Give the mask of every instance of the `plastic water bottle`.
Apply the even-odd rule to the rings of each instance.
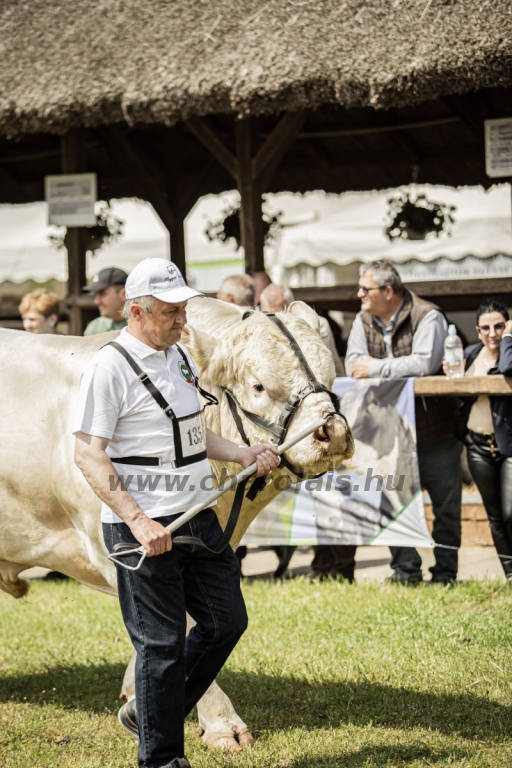
[[[456,325],[450,324],[448,330],[448,335],[445,340],[444,345],[444,352],[446,364],[446,378],[460,378],[464,376],[463,349],[462,343],[456,332]]]

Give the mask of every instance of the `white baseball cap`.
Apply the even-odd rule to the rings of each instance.
[[[197,296],[205,295],[187,286],[177,266],[165,258],[147,258],[136,265],[129,275],[125,284],[126,298],[133,299],[144,296],[153,296],[164,302],[171,303],[180,303]]]

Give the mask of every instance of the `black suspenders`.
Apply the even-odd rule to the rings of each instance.
[[[171,407],[157,387],[153,383],[146,372],[142,370],[126,349],[115,340],[105,346],[112,346],[124,357],[139,379],[168,418],[172,420],[176,456],[175,463],[176,469],[206,459],[206,448],[198,452],[187,451],[188,447],[193,447],[194,442],[205,444],[204,422],[202,414],[203,409],[193,414],[183,417],[177,417]],[[176,345],[197,390],[207,401],[207,405],[219,404],[217,399],[200,387],[197,378],[193,374],[187,358],[180,346]],[[114,462],[132,465],[155,466],[160,465],[160,460],[156,457],[124,457],[111,460]],[[184,446],[183,441],[188,435],[190,446]],[[200,413],[200,424],[195,423]],[[190,429],[186,430],[189,425],[184,422],[190,422]],[[203,434],[199,435],[202,429]]]
[[[188,458],[183,456],[180,423],[198,414],[193,414],[187,417],[177,418],[162,394],[123,346],[113,340],[107,346],[113,346],[127,361],[141,382],[168,417],[172,419],[174,434],[176,454],[176,466],[180,467],[206,458],[206,451],[193,455]],[[238,485],[236,489],[230,516],[220,542],[215,549],[211,549],[198,537],[185,535],[173,537],[173,543],[179,545],[186,545],[202,547],[214,554],[219,554],[225,550],[228,545],[239,518],[248,478]],[[196,376],[194,376],[187,358],[180,346],[176,345],[193,380],[196,388],[207,401],[207,405],[218,405],[217,398],[200,387]],[[159,465],[160,461],[157,457],[126,457],[118,459],[110,459],[117,463],[151,466]],[[178,463],[178,451],[181,458],[182,463]]]

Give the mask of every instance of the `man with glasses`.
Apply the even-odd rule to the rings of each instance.
[[[357,378],[392,378],[415,377],[442,373],[444,343],[448,328],[446,318],[435,305],[420,298],[405,288],[395,267],[387,261],[378,261],[361,266],[358,296],[361,300],[361,312],[357,315],[350,333],[345,364],[348,375]],[[433,539],[438,543],[455,549],[434,548],[436,563],[431,569],[433,583],[452,583],[456,580],[458,565],[458,549],[461,539],[461,447],[453,435],[457,402],[455,398],[416,398],[416,424],[419,468],[422,486],[428,491],[432,501],[434,518]],[[393,575],[391,582],[416,583],[422,581],[421,558],[413,547],[391,547]]]

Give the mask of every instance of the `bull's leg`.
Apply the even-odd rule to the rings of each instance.
[[[126,669],[123,680],[121,693],[119,698],[121,699],[125,698],[129,701],[135,698],[135,670],[136,652],[134,649],[129,663]]]
[[[200,733],[206,746],[210,748],[218,748],[227,750],[240,751],[242,747],[253,747],[254,740],[248,728],[235,711],[232,702],[214,681],[198,703],[197,707]],[[135,664],[136,654],[134,650],[124,676],[120,698],[133,699],[135,695]]]
[[[30,586],[26,580],[18,578],[19,573],[26,570],[27,566],[0,560],[0,589],[6,592],[15,598],[19,598],[24,597],[29,590]]]
[[[210,748],[218,748],[226,750],[240,751],[244,747],[253,747],[254,740],[247,726],[237,714],[231,701],[214,681],[200,700],[197,705],[200,733],[206,746]]]

